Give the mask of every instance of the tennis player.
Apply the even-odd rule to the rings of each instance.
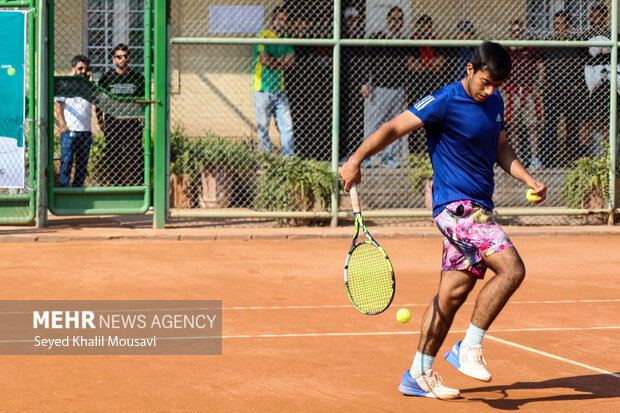
[[[405,395],[450,399],[460,397],[460,392],[443,384],[441,377],[432,370],[433,362],[451,326],[454,316],[478,281],[483,279],[488,267],[495,273],[478,294],[469,327],[462,341],[457,342],[445,358],[461,372],[482,382],[491,380],[482,351],[482,341],[485,333],[525,277],[524,264],[513,244],[493,218],[494,166],[496,162],[501,168],[533,190],[540,197],[535,201],[540,204],[546,197],[546,186],[531,176],[518,159],[507,141],[504,126],[504,104],[498,89],[511,72],[511,60],[507,51],[498,43],[486,42],[477,48],[467,68],[466,78],[449,85],[422,99],[406,111],[384,124],[365,140],[339,171],[346,192],[354,182],[361,183],[360,164],[399,138],[421,127],[425,127],[429,155],[434,169],[433,186],[433,215],[437,226],[444,236],[443,260],[439,289],[426,310],[422,320],[420,341],[411,367],[403,376],[399,389]]]

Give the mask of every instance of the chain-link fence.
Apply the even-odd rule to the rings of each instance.
[[[463,78],[477,40],[494,39],[507,45],[513,61],[512,75],[502,86],[507,137],[524,165],[548,187],[548,199],[543,206],[533,208],[525,198],[525,187],[496,168],[495,207],[517,215],[534,214],[570,215],[585,210],[608,209],[610,189],[615,183],[610,168],[611,44],[592,46],[577,41],[608,41],[611,37],[611,3],[585,0],[541,1],[442,0],[438,1],[344,1],[340,11],[340,30],[334,30],[334,4],[330,1],[291,2],[229,2],[226,6],[206,1],[171,2],[170,98],[171,150],[171,207],[207,211],[216,208],[242,208],[254,211],[333,211],[330,202],[331,183],[329,173],[382,124],[441,87]],[[431,172],[423,129],[397,142],[363,164],[363,201],[367,210],[398,212],[428,210]],[[333,95],[335,55],[339,61],[337,95]],[[339,146],[336,160],[333,144],[335,137]],[[561,218],[551,218],[552,222],[566,222]],[[342,40],[333,39],[336,31]],[[343,201],[340,210],[349,208]],[[541,43],[548,40],[562,43]]]
[[[145,2],[140,0],[58,0],[54,6],[54,102],[55,106],[54,153],[54,187],[101,187],[140,186],[145,184],[144,127],[145,108],[143,102],[147,100],[145,92],[145,63],[146,48],[145,43],[146,17]]]

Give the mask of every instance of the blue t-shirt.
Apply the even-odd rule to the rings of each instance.
[[[409,110],[423,121],[426,132],[429,155],[434,169],[433,186],[433,215],[437,216],[446,205],[455,201],[468,199],[477,202],[487,208],[493,209],[494,175],[493,167],[496,161],[500,132],[504,130],[504,105],[500,94],[497,90],[482,103],[478,103],[469,96],[460,82],[455,82],[422,99],[413,106]]]

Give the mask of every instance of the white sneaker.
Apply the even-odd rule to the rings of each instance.
[[[468,346],[459,341],[455,345],[450,352],[445,355],[446,360],[464,374],[471,377],[488,383],[492,377],[486,368],[487,363],[482,354],[482,345],[478,345]]]
[[[426,373],[413,378],[408,369],[404,374],[399,387],[399,391],[405,395],[444,399],[452,399],[460,397],[460,390],[450,388],[443,385],[443,381],[439,374],[429,369]]]

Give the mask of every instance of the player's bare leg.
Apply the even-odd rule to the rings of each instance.
[[[475,285],[477,279],[473,274],[468,271],[442,271],[438,293],[433,299],[427,308],[423,317],[421,325],[421,335],[418,349],[419,353],[435,356],[443,343],[453,321],[455,315],[458,310],[465,301],[468,295]]]
[[[471,320],[472,324],[482,329],[487,330],[513,294],[521,284],[525,276],[525,266],[517,251],[513,246],[485,258],[483,262],[496,274],[485,285],[478,295],[475,305]]]
[[[494,276],[487,282],[478,295],[471,321],[464,340],[457,342],[451,350],[445,356],[446,360],[464,374],[475,379],[487,382],[491,380],[492,376],[486,368],[487,364],[482,352],[482,340],[487,330],[513,294],[522,282],[525,276],[525,269],[522,261],[514,247],[509,247],[484,259],[485,265],[495,272]]]
[[[452,323],[454,316],[476,283],[476,278],[469,271],[442,271],[438,294],[433,299],[427,308],[422,321],[420,343],[411,369],[406,371],[401,381],[399,389],[404,395],[439,398],[444,399],[453,399],[460,396],[460,391],[444,385],[441,376],[432,370],[432,362],[447,334]]]

